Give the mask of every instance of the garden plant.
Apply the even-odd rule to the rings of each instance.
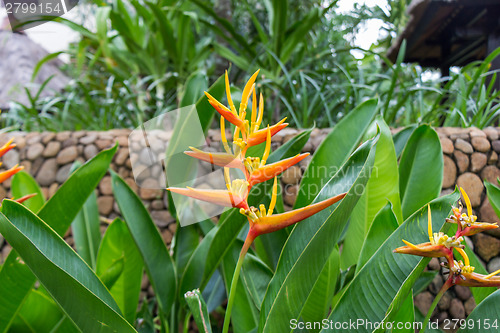
[[[72,174],[47,202],[34,178],[17,168],[11,184],[14,199],[29,195],[30,199],[20,203],[6,198],[1,204],[0,232],[13,248],[0,270],[0,331],[5,332],[105,332],[167,332],[188,331],[194,322],[201,332],[222,332],[344,331],[348,332],[403,331],[390,325],[401,323],[406,331],[425,330],[431,314],[419,314],[413,306],[413,288],[431,283],[424,270],[431,257],[444,257],[450,270],[449,279],[434,302],[435,307],[443,291],[454,284],[470,286],[478,305],[466,321],[460,323],[461,332],[476,332],[479,324],[482,332],[495,332],[497,326],[494,321],[499,293],[480,286],[497,286],[498,278],[486,272],[473,253],[462,245],[462,237],[498,226],[475,221],[466,192],[461,190],[467,209],[452,207],[459,199],[459,191],[440,197],[443,167],[441,144],[435,131],[428,125],[412,126],[393,135],[382,117],[377,115],[378,100],[371,99],[359,104],[334,127],[312,156],[300,154],[312,131],[307,129],[271,152],[272,138],[287,125],[283,120],[272,126],[264,125],[264,96],[258,93],[258,71],[245,84],[237,109],[232,97],[228,74],[216,81],[198,101],[196,111],[206,131],[215,111],[219,112],[223,152],[204,152],[195,148],[185,152],[189,157],[223,167],[227,189],[168,188],[171,195],[181,194],[229,208],[216,220],[208,219],[183,227],[178,220],[173,243],[167,248],[147,209],[127,183],[109,168],[117,147],[103,151],[81,166],[76,165]],[[122,217],[109,222],[105,235],[101,237],[94,190],[108,170],[111,175],[112,189]],[[309,157],[293,210],[285,211],[279,181],[281,172]],[[144,271],[155,297],[139,298]],[[76,251],[61,238],[71,226]],[[494,206],[499,197],[498,188],[490,184],[488,193]],[[232,140],[227,140],[226,119],[231,125]],[[228,107],[219,102],[225,89]],[[169,208],[176,217],[176,208],[170,200]],[[463,260],[456,260],[453,251],[458,251]],[[10,142],[1,150],[14,149]],[[402,239],[408,244],[401,248]]]

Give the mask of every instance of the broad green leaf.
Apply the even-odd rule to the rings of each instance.
[[[75,243],[76,249],[79,254],[92,268],[96,268],[96,261],[97,253],[101,239],[99,213],[97,205],[97,198],[95,190],[88,198],[72,223],[72,233]]]
[[[147,210],[144,206],[141,200],[122,178],[115,173],[111,171],[113,193],[132,237],[142,257],[149,280],[154,290],[160,309],[163,314],[168,314],[175,300],[177,287],[176,275],[174,263],[159,232]]]
[[[108,289],[122,311],[125,319],[133,325],[138,304],[144,266],[142,258],[137,248],[134,243],[126,224],[121,219],[115,219],[108,227],[101,243],[97,259],[96,275],[101,276],[118,261],[122,261],[122,267],[121,272],[113,284]]]
[[[64,235],[73,220],[90,194],[92,193],[106,172],[117,149],[117,145],[115,147],[102,151],[72,174],[51,198],[45,204],[39,211],[38,216],[45,221],[60,235]],[[0,318],[0,332],[5,332],[8,328],[11,321],[19,310],[25,298],[28,294],[36,280],[35,276],[27,269],[22,273],[18,264],[8,266],[4,265],[0,271],[0,308],[2,315]],[[16,251],[11,251],[8,257],[8,261],[12,263],[16,261],[17,255]],[[15,280],[11,279],[16,276]]]
[[[428,222],[427,215],[427,206],[424,206],[407,219],[384,243],[358,273],[344,293],[329,318],[335,322],[342,322],[351,319],[362,318],[371,322],[379,322],[383,320],[391,321],[406,298],[416,280],[427,264],[430,259],[411,255],[399,254],[392,252],[396,248],[404,245],[402,238],[416,244],[428,242],[427,226]],[[448,195],[435,200],[430,203],[432,215],[432,228],[436,231],[442,228],[453,204],[459,197],[458,191]],[[351,332],[372,332],[365,327],[358,327],[354,330],[350,329],[345,330]]]
[[[195,103],[201,98],[206,98],[202,91],[208,90],[207,74],[200,71],[193,73],[189,76],[185,85],[184,90],[181,101],[179,107],[187,106]]]
[[[273,275],[270,269],[265,265],[263,261],[256,256],[252,254],[248,253],[245,257],[240,277],[252,300],[256,308],[260,310],[261,305],[268,285]]]
[[[206,304],[199,290],[197,289],[190,292],[185,292],[185,298],[188,305],[193,315],[195,321],[200,332],[208,333],[212,332],[210,323],[210,319]]]
[[[32,290],[29,294],[17,316],[10,327],[9,332],[13,333],[36,332],[50,332],[59,322],[65,316],[54,301],[44,293],[40,292],[36,290]]]
[[[426,203],[438,197],[441,191],[443,170],[443,161],[441,145],[438,135],[429,125],[422,125],[414,130],[407,143],[401,157],[399,168],[399,184],[403,218],[406,219]]]
[[[499,218],[500,218],[500,188],[499,188],[493,184],[488,182],[489,181],[484,180],[484,184],[486,188],[487,192],[487,196],[490,203],[493,209]]]
[[[371,133],[377,126],[380,130],[380,138],[377,144],[376,149],[375,162],[371,176],[360,200],[354,209],[343,244],[343,248],[341,258],[341,268],[344,269],[358,262],[359,257],[363,244],[365,238],[377,213],[387,204],[387,201],[391,202],[394,213],[398,224],[402,223],[402,218],[401,205],[399,195],[399,182],[397,169],[398,167],[396,154],[390,130],[381,117],[377,117],[372,126]]]
[[[373,99],[364,102],[350,112],[337,124],[320,145],[313,156],[302,178],[299,190],[294,207],[302,207],[312,202],[323,187],[338,170],[351,154],[358,145],[366,130],[371,123],[376,112],[378,101]]]
[[[90,268],[59,235],[39,218],[20,204],[10,200],[4,200],[2,206],[2,214],[0,214],[0,231],[12,246],[16,250],[54,299],[74,322],[83,332],[136,332],[120,314],[118,306],[103,284]]]
[[[398,228],[398,224],[390,203],[383,207],[376,216],[364,241],[356,268],[358,272],[392,233]]]
[[[366,186],[373,166],[375,155],[375,145],[379,136],[361,145],[341,168],[323,188],[314,201],[319,202],[340,193],[347,192],[345,198],[338,203],[295,225],[284,247],[273,278],[270,283],[262,306],[259,327],[259,332],[284,332],[290,330],[290,320],[299,319],[308,297],[338,241],[347,223],[347,219],[362,193],[355,189]]]
[[[412,333],[416,332],[415,331],[414,327],[415,319],[414,306],[413,299],[413,292],[410,292],[397,312],[394,318],[395,327],[389,332],[400,333],[405,333],[403,332]],[[396,325],[402,325],[399,327]]]
[[[340,276],[340,255],[338,247],[335,247],[319,276],[307,300],[302,313],[302,317],[305,322],[319,322],[325,318],[328,314],[333,297],[335,292],[337,281]]]
[[[411,125],[404,128],[395,134],[393,136],[393,140],[396,152],[398,159],[401,155],[407,143],[409,138],[417,126],[415,125]]]
[[[500,326],[499,320],[500,316],[500,308],[497,306],[500,302],[500,290],[497,290],[477,305],[475,309],[471,312],[467,318],[467,326],[458,330],[458,333],[474,333],[478,332],[485,333],[491,332],[492,333],[498,333]]]
[[[250,332],[256,328],[259,320],[259,312],[252,299],[248,290],[244,284],[243,279],[239,278],[237,286],[236,293],[231,316],[232,330],[235,333],[243,333]],[[231,283],[236,265],[243,242],[239,240],[237,240],[226,254],[221,263],[221,269],[223,274],[226,290],[230,290]]]
[[[36,194],[36,195],[23,203],[27,208],[34,212],[38,212],[45,202],[45,198],[42,192],[40,187],[34,178],[28,173],[24,171],[20,171],[14,175],[12,179],[11,186],[12,194],[14,199],[17,199],[29,194]]]

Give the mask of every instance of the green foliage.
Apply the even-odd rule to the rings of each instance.
[[[402,245],[402,239],[423,243],[427,238],[427,204],[431,207],[434,231],[441,229],[453,203],[458,199],[458,192],[437,199],[439,183],[429,172],[443,167],[437,134],[427,125],[409,128],[405,133],[393,137],[381,116],[373,120],[376,101],[368,101],[352,113],[326,139],[322,146],[338,150],[345,160],[338,162],[339,168],[330,178],[321,180],[321,188],[311,202],[318,202],[340,192],[348,192],[343,200],[287,230],[259,237],[243,262],[232,315],[233,332],[272,332],[290,330],[290,322],[321,321],[324,317],[340,323],[351,318],[364,318],[373,322],[414,321],[419,314],[413,311],[412,294],[424,288],[433,277],[423,271],[429,259],[392,253],[395,248]],[[113,192],[123,217],[112,222],[103,237],[94,239],[100,244],[95,263],[90,266],[83,260],[91,252],[77,247],[81,257],[60,238],[78,213],[85,211],[86,202],[105,173],[116,149],[103,152],[76,170],[48,202],[34,201],[31,205],[32,210],[10,200],[3,201],[0,219],[0,232],[14,249],[0,270],[1,288],[2,332],[21,332],[28,327],[61,332],[107,330],[151,332],[155,330],[174,331],[186,329],[192,317],[202,332],[218,331],[217,312],[224,312],[224,302],[247,228],[245,218],[234,209],[226,211],[215,225],[211,220],[180,228],[168,250],[146,208],[131,188],[116,174],[111,172]],[[270,155],[269,163],[300,153],[310,134],[310,130],[299,134]],[[13,190],[19,195],[40,191],[32,177],[20,173],[13,181]],[[250,194],[250,204],[269,203],[271,186],[269,182],[256,185]],[[139,297],[144,267],[156,297],[146,300]],[[477,288],[472,291],[478,305],[492,301],[491,288]],[[328,167],[332,160],[327,158],[326,150],[319,148],[312,159],[317,167]],[[495,186],[486,183],[491,202],[495,205]],[[485,272],[470,251],[471,262],[479,273]],[[311,171],[304,173],[303,187],[310,183]],[[395,141],[402,151],[398,159]],[[357,331],[372,331],[358,326]],[[29,311],[28,306],[36,307],[37,311]],[[480,318],[476,311],[471,318]],[[320,327],[309,331],[319,333]],[[353,248],[359,253],[353,257]]]

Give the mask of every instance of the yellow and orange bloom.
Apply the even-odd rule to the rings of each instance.
[[[0,183],[4,182],[5,181],[9,178],[11,177],[18,172],[24,169],[24,167],[22,166],[16,165],[10,169],[6,170],[7,171],[0,172]]]
[[[449,261],[453,261],[453,248],[460,248],[464,246],[460,244],[463,240],[462,236],[457,238],[454,236],[450,237],[441,232],[435,233],[432,232],[432,219],[430,207],[428,204],[428,226],[429,242],[415,245],[405,240],[402,241],[407,245],[394,250],[395,253],[418,255],[424,257],[445,257]]]
[[[277,200],[277,176],[287,169],[305,159],[309,154],[301,154],[270,164],[266,164],[271,150],[271,138],[282,129],[288,125],[284,119],[274,125],[260,128],[263,120],[264,108],[264,101],[261,93],[257,99],[255,84],[259,71],[253,74],[244,87],[240,104],[238,110],[232,100],[227,70],[225,76],[225,84],[228,106],[223,105],[212,96],[205,92],[209,102],[221,116],[220,121],[221,139],[225,152],[215,153],[204,152],[192,147],[185,154],[201,160],[224,168],[224,174],[227,190],[218,190],[168,187],[169,191],[226,207],[233,207],[240,208],[240,212],[247,216],[251,227],[248,237],[254,238],[261,234],[272,232],[281,229],[305,219],[342,199],[346,195],[344,193],[312,205],[285,213],[273,215],[273,211]],[[271,203],[267,210],[262,204],[257,208],[249,206],[247,199],[249,192],[254,185],[271,179],[274,178]],[[247,148],[266,142],[264,153],[261,157],[246,156]],[[235,126],[231,146],[226,137],[225,122],[226,120]],[[245,178],[230,181],[229,172],[230,168],[242,170]],[[252,96],[251,113],[248,120],[246,116],[250,96]]]
[[[16,144],[13,144],[14,139],[12,138],[5,144],[1,147],[0,148],[0,157],[1,157],[7,153],[10,150],[15,147],[16,147]]]
[[[260,165],[256,168],[252,168],[252,172],[250,172],[249,182],[250,186],[269,180],[280,174],[292,166],[298,163],[311,154],[307,153],[303,153],[271,164],[265,165]],[[251,167],[251,162],[247,162],[250,166],[246,168],[248,169]]]
[[[460,187],[461,192],[467,207],[467,213],[462,213],[463,207],[460,203],[458,208],[454,206],[452,210],[452,214],[447,220],[447,222],[454,223],[458,226],[457,230],[456,237],[465,236],[470,236],[481,232],[498,228],[498,225],[495,223],[491,223],[477,222],[477,216],[472,214],[472,208],[470,200],[466,192]]]

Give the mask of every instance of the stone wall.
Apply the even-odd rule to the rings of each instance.
[[[121,175],[143,200],[160,230],[166,243],[170,244],[175,228],[175,221],[166,209],[166,198],[165,191],[139,188],[134,181],[131,169],[128,146],[130,130],[112,130],[107,132],[92,132],[88,131],[49,133],[27,133],[13,132],[0,135],[0,144],[5,143],[10,137],[14,137],[17,148],[4,155],[2,168],[9,168],[18,163],[24,166],[26,171],[30,172],[40,184],[46,197],[49,198],[67,178],[72,164],[76,161],[86,161],[103,149],[111,147],[117,141],[120,147],[112,162],[112,168]],[[473,208],[480,221],[500,222],[488,201],[482,180],[485,179],[494,184],[500,175],[498,154],[500,153],[500,128],[474,129],[437,128],[444,154],[443,195],[452,191],[456,184],[463,187],[470,196]],[[434,318],[463,318],[474,308],[475,304],[468,288],[455,287],[448,291],[440,303]],[[476,235],[466,241],[476,252],[486,268],[491,272],[500,268],[500,231],[494,231]],[[103,230],[109,221],[118,215],[119,211],[112,194],[109,174],[103,178],[98,188],[98,203]],[[290,209],[294,202],[301,177],[311,156],[284,172],[281,178],[286,209]],[[415,304],[425,313],[443,282],[442,274],[438,274],[427,290],[416,297]],[[329,132],[329,129],[315,129],[303,151],[313,153]],[[285,128],[273,138],[273,149],[287,141],[298,133],[296,129]],[[0,185],[0,198],[10,197],[10,180]],[[218,146],[220,139],[220,132],[210,131],[208,137],[211,146]],[[10,249],[0,236],[1,262]],[[433,259],[428,266],[428,270],[440,270],[438,259]],[[71,234],[67,234],[66,239],[72,244]]]

